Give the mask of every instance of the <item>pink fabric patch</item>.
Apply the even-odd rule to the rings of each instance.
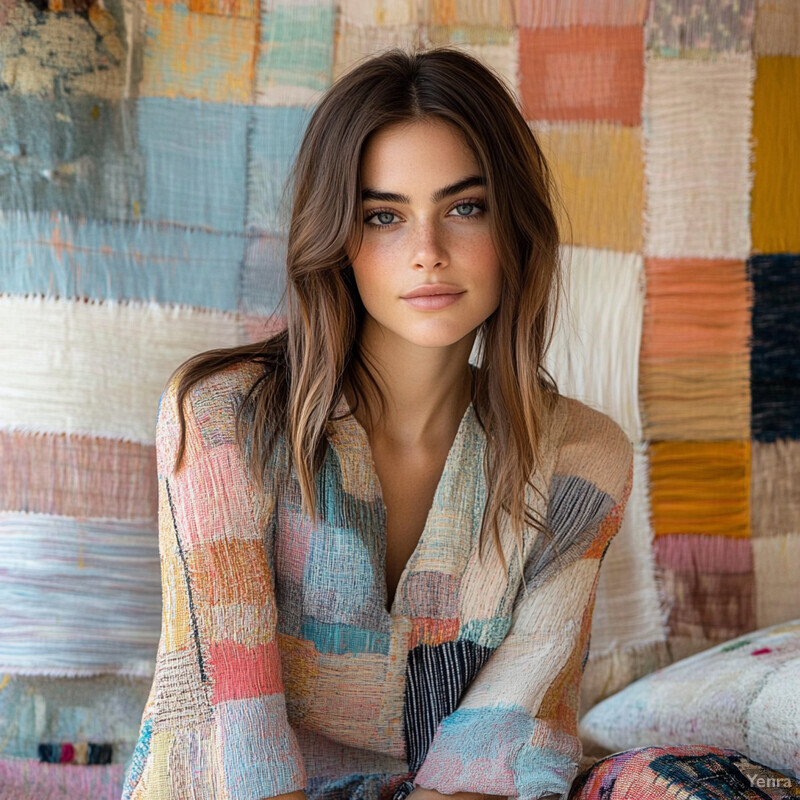
[[[303,581],[305,568],[310,552],[312,538],[319,533],[311,523],[307,516],[294,513],[293,509],[282,507],[278,509],[274,548],[275,566],[278,573],[285,579],[293,579],[299,586]]]
[[[119,519],[155,518],[157,509],[156,451],[152,445],[88,436],[67,436],[63,434],[0,431],[0,461],[3,465],[4,478],[0,486],[0,509],[77,517],[101,517]]]
[[[656,562],[658,567],[683,573],[724,574],[739,573],[748,574],[753,572],[753,557],[751,538],[734,538],[721,535],[668,534],[656,538],[653,546]]]
[[[186,466],[170,481],[177,526],[185,543],[190,547],[200,543],[217,540],[227,540],[233,535],[242,540],[261,541],[263,534],[253,512],[254,496],[249,485],[242,477],[240,457],[237,444],[229,443],[206,450],[198,460]]]
[[[122,790],[125,766],[122,764],[81,766],[44,763],[32,760],[0,760],[0,786],[3,790],[2,796],[16,800],[43,800],[51,798],[90,798],[94,800],[119,800]]]
[[[210,645],[209,649],[211,669],[214,681],[214,689],[212,702],[216,704],[231,700],[243,699],[283,693],[284,689],[282,676],[279,650],[275,641],[253,647],[248,647],[229,640]]]

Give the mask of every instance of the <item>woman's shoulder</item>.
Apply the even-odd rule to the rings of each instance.
[[[156,434],[156,443],[164,468],[172,462],[180,436],[180,418],[184,419],[187,451],[196,456],[222,445],[230,445],[236,442],[236,422],[237,412],[247,393],[263,372],[261,365],[251,362],[238,362],[222,367],[200,377],[190,385],[183,398],[181,406],[182,416],[178,410],[179,391],[182,377],[192,362],[187,362],[172,375],[166,385],[160,401]]]
[[[194,383],[186,395],[193,407],[201,406],[218,408],[221,412],[228,413],[235,410],[239,403],[264,373],[263,365],[250,361],[240,361],[218,369],[211,373],[202,377]]]
[[[184,397],[184,408],[193,411],[204,411],[203,417],[233,414],[239,403],[263,373],[263,365],[250,361],[239,361],[214,370],[192,382]],[[176,401],[182,377],[190,371],[192,363],[197,361],[193,359],[180,366],[170,378],[164,390],[164,397]]]
[[[558,402],[564,421],[556,460],[555,473],[561,476],[572,476],[589,482],[618,501],[622,499],[633,461],[633,444],[624,429],[609,415],[577,399],[559,395]]]

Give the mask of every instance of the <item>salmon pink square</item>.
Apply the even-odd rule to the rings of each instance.
[[[275,641],[250,647],[227,640],[210,646],[209,659],[214,682],[213,697],[212,701],[214,705],[231,700],[238,700],[282,693],[284,691],[279,650]]]
[[[520,91],[524,114],[528,120],[598,120],[615,121],[628,126],[641,125],[641,107],[644,79],[644,40],[641,26],[602,27],[581,26],[576,27],[533,29],[521,28],[519,32],[519,55]]]

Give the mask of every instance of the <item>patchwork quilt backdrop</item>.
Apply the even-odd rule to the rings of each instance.
[[[160,392],[171,370],[194,352],[261,339],[282,293],[286,222],[283,185],[309,115],[322,91],[359,58],[391,45],[458,44],[491,64],[511,87],[551,161],[559,184],[567,291],[549,365],[563,392],[611,414],[637,445],[635,482],[624,523],[603,561],[582,701],[584,711],[642,675],[742,633],[800,616],[800,486],[800,262],[800,6],[792,0],[521,0],[482,4],[463,0],[324,0],[12,0],[0,8],[0,531],[0,794],[22,798],[118,798],[150,684],[162,613],[156,527],[155,419]]]

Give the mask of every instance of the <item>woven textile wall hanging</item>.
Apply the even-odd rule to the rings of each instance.
[[[557,178],[567,292],[548,364],[563,391],[613,416],[635,444],[635,482],[623,525],[603,560],[582,698],[583,711],[649,672],[747,631],[800,616],[800,484],[800,147],[800,6],[793,0],[504,0],[496,3],[356,0],[11,0],[0,7],[0,507],[0,730],[0,795],[25,800],[118,800],[150,685],[162,614],[157,541],[154,430],[160,392],[172,369],[195,352],[264,338],[266,317],[281,299],[286,242],[285,181],[310,113],[322,92],[357,60],[390,45],[456,44],[483,59],[504,78],[545,150]]]

